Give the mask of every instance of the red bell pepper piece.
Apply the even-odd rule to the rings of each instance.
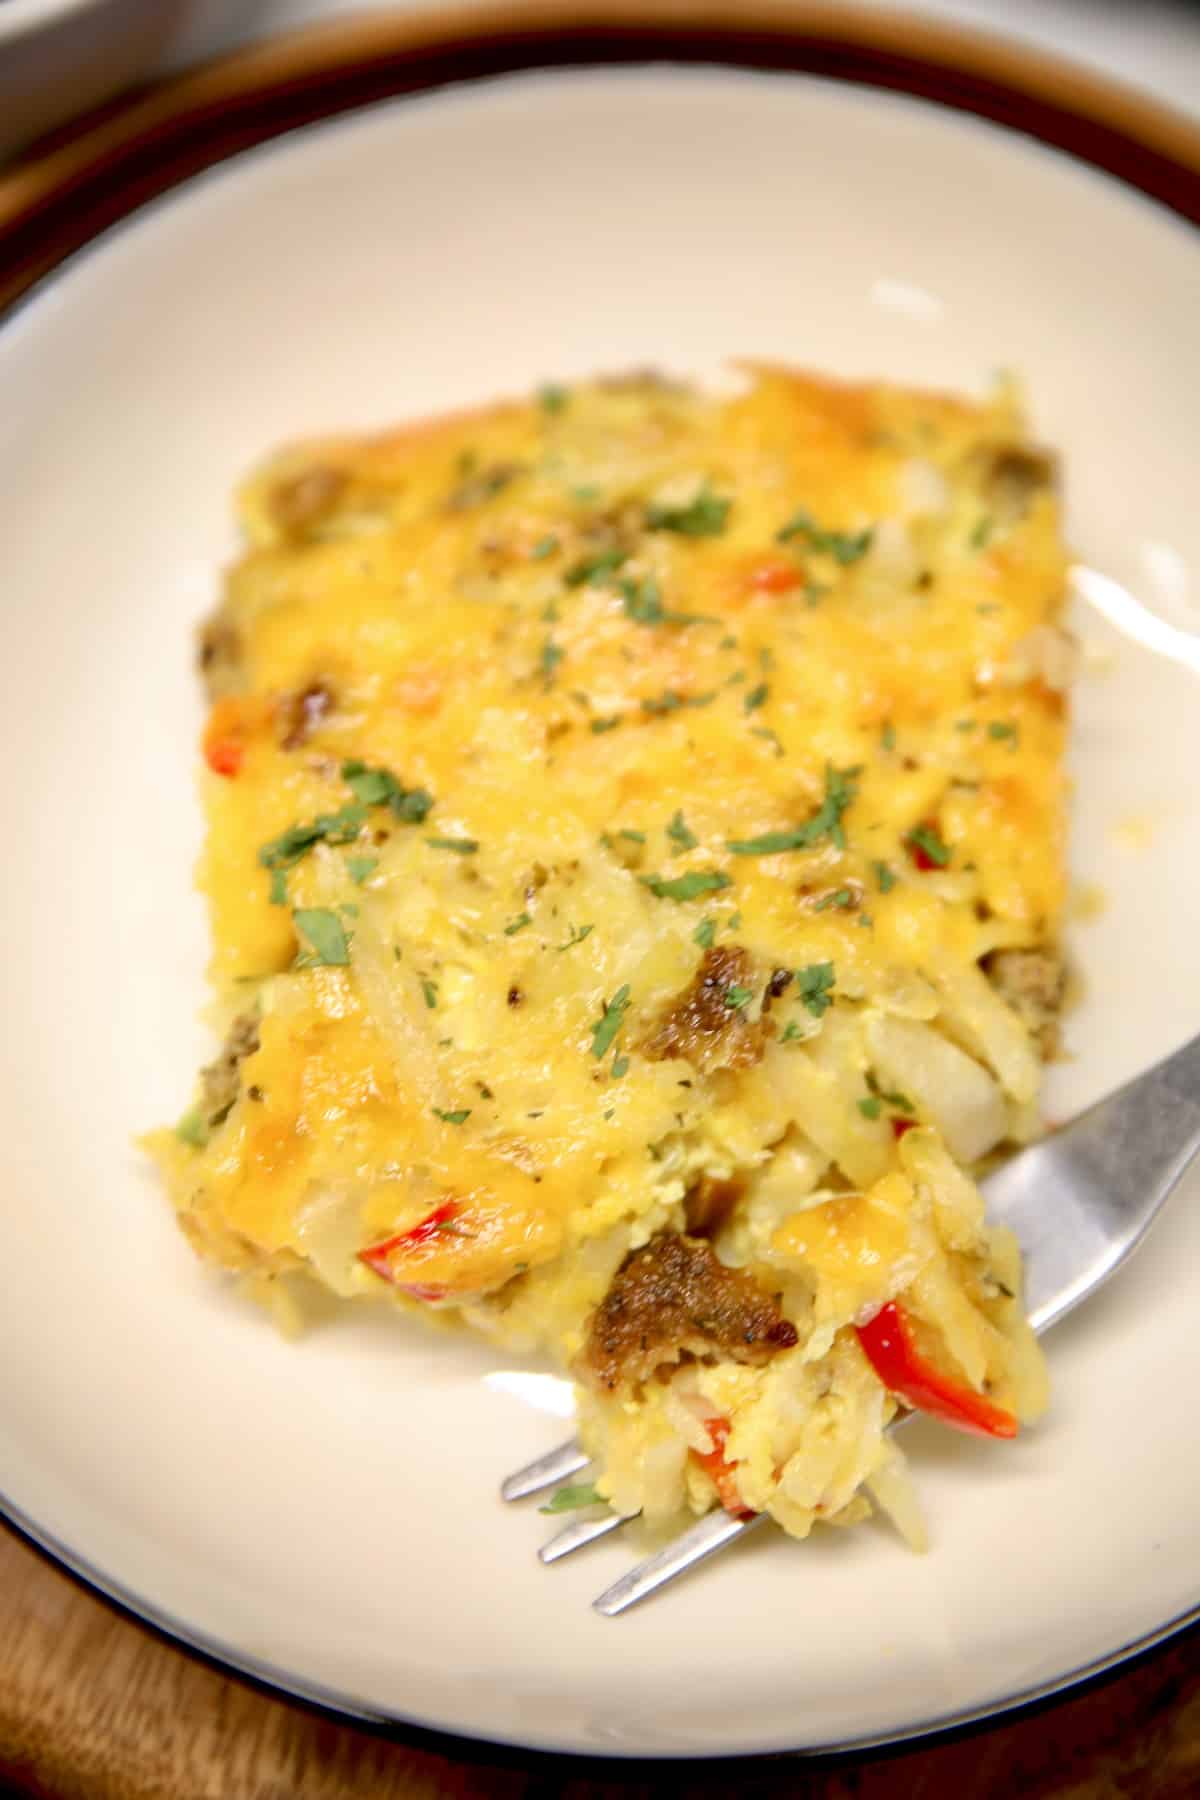
[[[733,1471],[725,1457],[724,1448],[730,1429],[730,1420],[716,1415],[704,1422],[713,1443],[713,1449],[705,1454],[693,1449],[690,1453],[697,1463],[712,1478],[723,1508],[735,1516],[749,1516],[753,1509],[747,1508],[738,1491]]]
[[[804,572],[796,563],[768,562],[757,566],[750,572],[749,585],[759,592],[780,593],[789,591],[803,584],[805,580]]]
[[[899,1140],[909,1131],[915,1128],[917,1123],[915,1119],[893,1115],[891,1119],[891,1127],[895,1139]]]
[[[857,1328],[860,1343],[882,1384],[910,1407],[923,1411],[958,1429],[984,1437],[1012,1438],[1017,1434],[1018,1422],[1015,1416],[966,1385],[944,1375],[918,1351],[905,1310],[896,1302],[887,1302],[867,1324]]]
[[[396,1284],[391,1259],[392,1253],[402,1248],[409,1248],[426,1243],[437,1236],[442,1227],[461,1210],[461,1203],[455,1199],[443,1203],[413,1227],[358,1252],[358,1258],[389,1283]],[[404,1289],[418,1299],[431,1300],[444,1298],[448,1289],[438,1284],[415,1284]]]
[[[233,739],[223,739],[205,744],[205,759],[210,769],[216,774],[230,778],[234,777],[239,773],[244,759],[245,747],[241,741]]]

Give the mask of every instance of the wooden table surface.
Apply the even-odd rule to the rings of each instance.
[[[797,1794],[809,1800],[1011,1800],[1186,1800],[1200,1794],[1200,1633],[1194,1630],[1085,1690],[991,1728],[913,1748],[821,1763],[779,1759],[733,1764],[590,1764],[436,1740],[409,1743],[343,1725],[219,1674],[108,1607],[15,1537],[0,1529],[0,1789],[56,1800],[379,1800],[430,1800],[440,1796],[594,1800],[615,1796],[739,1794],[745,1800]]]

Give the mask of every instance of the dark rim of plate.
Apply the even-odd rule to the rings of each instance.
[[[687,0],[609,0],[574,6],[567,0],[527,0],[522,7],[482,4],[429,15],[381,13],[301,32],[231,56],[96,113],[43,141],[0,177],[0,327],[22,301],[54,282],[54,272],[131,214],[209,168],[285,133],[379,102],[500,75],[558,68],[663,62],[811,75],[906,95],[993,121],[1115,177],[1186,220],[1200,226],[1200,127],[1156,102],[1038,50],[915,16],[767,0]],[[210,1638],[92,1565],[0,1491],[0,1521],[98,1597],[221,1670],[340,1718],[454,1756],[465,1751],[554,1756],[562,1747],[457,1735],[395,1711],[386,1713]],[[975,1708],[954,1710],[897,1731],[797,1747],[805,1757],[838,1757],[973,1729],[1101,1678],[1200,1620],[1199,1598],[1158,1627],[1085,1664]],[[664,1751],[655,1764],[693,1759]]]

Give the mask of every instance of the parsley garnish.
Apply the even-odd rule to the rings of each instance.
[[[335,913],[327,909],[315,908],[293,909],[293,922],[312,947],[298,959],[298,966],[322,965],[345,966],[349,964],[349,940],[342,924]]]
[[[628,1070],[630,1058],[626,1055],[619,1055],[614,1057],[611,1069],[613,1079],[622,1079]]]
[[[693,696],[684,696],[673,690],[666,690],[662,696],[642,699],[641,706],[643,711],[652,716],[661,716],[685,707],[702,707],[711,704],[717,696],[715,691]]]
[[[471,1115],[471,1108],[448,1110],[443,1110],[434,1106],[431,1112],[443,1122],[452,1125],[459,1125],[466,1121]]]
[[[905,842],[920,851],[934,864],[939,867],[945,867],[951,860],[951,850],[934,826],[920,825],[908,832]]]
[[[794,1020],[789,1022],[781,1035],[780,1042],[784,1043],[800,1039],[803,1034],[798,1023]]]
[[[754,998],[754,990],[743,986],[732,985],[724,991],[723,1000],[726,1007],[732,1009],[742,1009]]]
[[[563,579],[567,586],[573,588],[599,581],[612,574],[628,560],[628,552],[615,548],[610,548],[580,560],[565,572]]]
[[[504,935],[512,936],[533,922],[531,916],[526,912],[522,912],[504,926]]]
[[[473,854],[479,850],[479,840],[467,838],[429,837],[425,840],[430,846],[464,855]]]
[[[1001,721],[990,721],[987,728],[989,738],[998,741],[1008,740],[1015,751],[1018,746],[1019,740],[1019,729],[1016,723]]]
[[[877,860],[872,863],[872,868],[875,874],[880,893],[886,894],[895,886],[897,877],[886,862]]]
[[[870,548],[874,532],[869,528],[856,533],[845,533],[821,528],[805,509],[799,509],[777,534],[778,541],[787,542],[796,537],[802,537],[813,550],[830,556],[840,566],[847,566],[860,559]]]
[[[765,855],[808,848],[827,835],[837,848],[845,850],[845,836],[841,821],[843,814],[855,798],[857,787],[854,778],[859,772],[859,766],[840,771],[827,763],[825,775],[825,797],[820,807],[804,824],[792,830],[770,832],[748,840],[729,841],[726,846],[732,853],[740,855]]]
[[[841,909],[850,909],[854,904],[854,894],[851,889],[843,887],[835,891],[830,892],[823,896],[816,904],[814,911],[821,912],[835,906]]]
[[[569,390],[564,386],[554,383],[546,383],[538,391],[538,400],[541,407],[547,414],[554,415],[561,413],[567,406],[570,398]]]
[[[603,1058],[613,1043],[621,1028],[624,1016],[630,1003],[630,986],[624,983],[610,1001],[606,1003],[600,1018],[592,1025],[592,1056],[598,1060]]]
[[[431,1010],[436,1008],[438,1000],[438,986],[432,979],[422,976],[420,982],[426,1006]]]
[[[184,1142],[197,1149],[203,1149],[208,1143],[208,1129],[200,1107],[192,1107],[181,1116],[175,1127],[175,1135]]]
[[[873,1120],[879,1118],[882,1107],[881,1097],[874,1095],[869,1095],[858,1099],[856,1103],[859,1111],[865,1117]]]
[[[713,621],[710,615],[677,612],[664,607],[658,585],[652,576],[647,576],[640,585],[630,580],[624,580],[619,584],[623,597],[626,616],[638,623],[649,625],[669,624],[680,625]]]
[[[969,544],[972,549],[981,550],[986,547],[993,529],[993,521],[990,515],[982,515],[970,533]]]
[[[615,729],[621,722],[621,715],[612,715],[612,716],[593,719],[590,723],[590,729],[593,734],[599,735]]]
[[[673,879],[665,879],[658,875],[643,875],[638,879],[658,897],[681,901],[690,900],[702,894],[721,890],[731,885],[731,878],[725,873],[718,871],[695,870]]]
[[[871,1093],[896,1110],[909,1115],[916,1111],[913,1102],[901,1091],[888,1091],[880,1088],[873,1073],[868,1072],[866,1079]]]
[[[666,829],[666,834],[681,850],[685,851],[696,846],[699,841],[686,824],[681,809],[676,811]]]
[[[541,1514],[556,1514],[577,1509],[596,1504],[604,1504],[603,1499],[593,1484],[579,1484],[559,1488],[549,1502],[538,1509]]]
[[[559,952],[565,951],[584,941],[593,931],[595,926],[591,923],[580,926],[571,925],[568,938],[563,944],[556,947]]]
[[[732,502],[730,498],[718,496],[705,484],[693,500],[686,506],[678,507],[651,505],[646,510],[645,521],[649,530],[666,530],[692,538],[718,535],[723,532]]]
[[[706,949],[712,946],[715,938],[716,928],[716,922],[711,918],[705,918],[697,927],[693,934],[693,941],[701,947]]]
[[[358,835],[366,819],[366,805],[349,804],[337,812],[321,815],[309,823],[294,826],[260,848],[258,858],[261,865],[272,871],[285,872],[297,864],[321,840],[335,845],[352,842]],[[277,884],[272,883],[272,899],[276,900]]]
[[[357,885],[361,885],[374,871],[378,866],[379,859],[373,856],[347,857],[347,870],[352,881]]]
[[[880,735],[881,747],[888,752],[894,750],[896,742],[896,735],[894,726],[891,720],[884,722]]]
[[[397,817],[408,822],[421,823],[433,807],[433,797],[422,789],[406,789],[389,770],[384,768],[372,769],[361,761],[353,760],[342,764],[342,777],[351,788],[360,804],[364,806],[387,805]]]
[[[559,547],[559,539],[553,534],[548,534],[541,539],[531,549],[529,553],[530,560],[539,561],[544,560],[553,554]]]
[[[963,718],[955,722],[955,730],[962,733],[968,733],[974,731],[977,725],[977,721],[972,718]]]
[[[832,1003],[832,992],[835,980],[834,964],[830,961],[808,965],[796,971],[798,997],[811,1015],[819,1019]]]
[[[646,841],[646,834],[633,828],[621,828],[617,834],[624,838],[640,845],[644,845]]]
[[[547,687],[552,683],[556,668],[563,659],[565,654],[564,650],[547,636],[540,653],[540,665]]]
[[[747,715],[763,705],[768,697],[769,689],[767,682],[762,682],[744,697],[744,710]]]

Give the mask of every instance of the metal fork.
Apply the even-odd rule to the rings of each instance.
[[[1042,1334],[1102,1285],[1133,1252],[1200,1148],[1200,1036],[1047,1139],[1013,1157],[983,1183],[990,1219],[1014,1229],[1025,1257],[1025,1306],[1034,1330]],[[768,1513],[735,1517],[718,1508],[625,1574],[592,1602],[595,1609],[608,1617],[621,1613],[766,1522]],[[501,1498],[511,1502],[556,1486],[586,1466],[590,1458],[574,1438],[508,1477],[501,1486]],[[538,1552],[543,1563],[553,1563],[628,1523],[624,1516],[608,1511],[574,1521],[555,1534]],[[893,1427],[916,1415],[902,1412]]]

